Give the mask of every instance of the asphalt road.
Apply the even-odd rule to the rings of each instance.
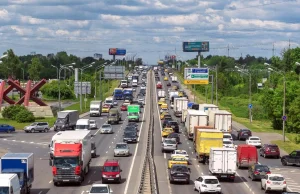
[[[170,153],[161,153],[161,140],[162,142],[161,133],[161,126],[160,122],[156,122],[154,136],[155,140],[154,149],[154,157],[157,170],[158,174],[158,181],[159,189],[160,193],[164,193],[177,194],[185,193],[186,194],[195,193],[193,186],[193,181],[198,177],[202,175],[209,175],[208,165],[204,165],[197,162],[195,155],[192,141],[188,140],[186,133],[184,129],[184,124],[180,124],[180,131],[181,144],[179,144],[178,149],[183,149],[187,151],[192,159],[192,164],[189,166],[191,170],[191,180],[189,185],[179,184],[170,184],[168,180],[168,176],[167,161],[170,157]],[[230,182],[221,182],[223,194],[241,193],[246,194],[261,194],[266,192],[261,190],[260,185],[260,181],[253,181],[248,178],[248,173],[247,169],[238,169],[234,183]],[[300,173],[300,169],[292,166],[288,167],[283,167],[280,162],[280,159],[267,159],[259,156],[259,163],[268,165],[270,168],[272,173],[279,173],[284,175],[287,179],[288,186],[289,190],[296,191],[300,191],[300,179],[298,178]],[[163,84],[163,90],[167,91],[168,87],[166,85],[167,81],[163,81],[163,76],[160,75],[160,80]],[[155,120],[160,120],[159,118],[158,105],[157,109],[154,113]],[[176,120],[180,123],[180,118],[172,117]],[[245,142],[235,141],[235,144],[240,144]],[[173,110],[172,110],[169,105],[170,112],[173,117]],[[180,86],[180,83],[171,84]],[[153,99],[154,100],[157,105],[157,98]],[[234,137],[236,132],[233,132]],[[238,129],[234,129],[235,131]],[[153,77],[154,80],[154,74]]]
[[[30,152],[34,153],[35,159],[35,179],[31,194],[55,194],[59,193],[70,194],[80,194],[87,193],[93,183],[101,183],[101,167],[106,159],[114,158],[113,151],[115,144],[122,141],[123,135],[123,130],[126,126],[127,122],[127,113],[125,110],[122,114],[123,121],[118,125],[113,125],[114,130],[114,134],[100,134],[98,130],[93,130],[93,134],[95,134],[94,140],[97,148],[97,158],[92,159],[90,171],[81,186],[69,185],[65,185],[57,187],[52,184],[52,173],[51,168],[49,165],[49,150],[48,145],[55,132],[51,130],[49,133],[25,133],[22,131],[10,134],[2,134],[0,137],[0,146],[11,152]],[[144,123],[149,123],[150,113],[142,109],[143,122],[139,123],[140,128],[139,143],[135,144],[130,144],[130,150],[132,154],[130,157],[118,157],[123,171],[121,176],[123,180],[121,184],[111,184],[111,187],[114,192],[119,194],[122,193],[127,194],[136,193],[139,184],[140,172],[145,152],[147,135],[144,130]],[[90,119],[96,120],[98,128],[106,122],[106,114],[104,114],[100,117],[94,117]],[[147,94],[146,101],[146,105],[145,109],[147,109],[149,98]],[[119,105],[121,105],[123,101],[119,101]],[[150,86],[148,84],[147,89],[148,90]],[[136,94],[138,93],[139,89],[137,89]],[[87,116],[83,118],[90,118]]]

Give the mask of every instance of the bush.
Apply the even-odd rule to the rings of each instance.
[[[12,106],[5,107],[2,113],[3,118],[7,119],[16,120],[17,116],[18,113],[24,110],[27,111],[29,111],[26,108],[26,107],[19,105],[10,105]]]
[[[32,122],[36,121],[35,120],[35,118],[33,114],[33,113],[26,109],[27,110],[23,110],[18,113],[16,117],[16,121],[19,123]]]
[[[59,86],[57,81],[53,81],[50,83],[48,83],[44,85],[41,89],[42,94],[46,96],[47,97],[54,99],[58,99],[59,95]],[[66,85],[64,81],[61,81],[60,83],[60,87],[61,99],[74,99],[75,97],[74,93],[72,88]]]

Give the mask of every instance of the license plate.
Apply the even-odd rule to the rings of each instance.
[[[107,179],[110,180],[115,180],[113,179]]]
[[[179,175],[184,175],[182,174],[176,174]]]
[[[277,152],[274,150],[270,151],[273,152]]]
[[[69,180],[63,180],[63,182],[69,182]]]
[[[274,185],[280,185],[280,182],[273,182]]]
[[[221,175],[221,177],[226,178],[228,176],[226,175]]]

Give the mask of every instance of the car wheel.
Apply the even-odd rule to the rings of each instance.
[[[266,158],[266,154],[264,152],[263,157]]]
[[[32,130],[31,128],[31,133],[34,133],[35,131],[34,127]]]
[[[287,166],[287,162],[284,158],[281,162],[283,166]]]
[[[262,183],[261,185],[261,190],[264,190]]]
[[[11,133],[11,132],[8,128],[7,133]]]

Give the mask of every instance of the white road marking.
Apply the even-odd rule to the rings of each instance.
[[[11,141],[15,141],[17,140],[13,140]]]
[[[111,146],[108,147],[111,148]]]
[[[52,181],[53,180],[49,181],[49,184],[53,183],[52,182]]]
[[[4,139],[2,140],[6,140],[8,139]]]
[[[166,153],[164,153],[164,157],[166,160]]]
[[[106,155],[108,152],[109,151],[106,151]]]
[[[81,194],[82,194],[86,191],[82,191]]]
[[[35,142],[30,142],[32,144]]]
[[[43,192],[41,191],[37,194],[41,194]]]

